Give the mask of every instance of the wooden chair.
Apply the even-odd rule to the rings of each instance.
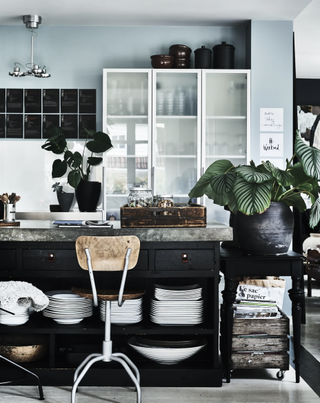
[[[127,271],[135,267],[138,260],[140,249],[140,240],[135,236],[80,236],[76,241],[76,250],[78,262],[81,268],[88,271],[92,290],[85,290],[73,287],[72,290],[79,295],[93,299],[94,306],[98,306],[98,300],[105,301],[105,335],[102,348],[102,354],[91,354],[84,360],[76,370],[74,376],[74,382],[72,390],[71,403],[76,403],[76,394],[78,386],[84,376],[93,364],[100,361],[106,362],[117,361],[122,365],[132,380],[136,388],[137,394],[137,403],[141,403],[140,375],[138,369],[130,359],[122,353],[112,353],[111,328],[111,301],[118,300],[118,305],[121,306],[125,300],[136,298],[144,294],[144,291],[133,293],[124,293]],[[94,271],[123,271],[119,292],[109,290],[97,290],[94,278]]]

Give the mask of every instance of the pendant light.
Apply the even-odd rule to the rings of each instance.
[[[34,40],[37,36],[33,29],[37,29],[40,23],[41,25],[42,17],[37,15],[23,15],[23,21],[27,29],[32,33],[31,40],[31,62],[26,64],[25,66],[18,62],[14,62],[14,70],[11,72],[9,72],[9,75],[15,77],[20,77],[31,76],[39,78],[47,78],[52,76],[46,72],[46,66],[41,66],[34,64],[33,59],[33,44]],[[27,71],[20,71],[19,65],[26,70]]]

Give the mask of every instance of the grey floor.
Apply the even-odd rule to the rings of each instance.
[[[306,298],[307,325],[302,325],[302,344],[304,352],[303,357],[312,358],[312,366],[302,366],[302,374],[306,373],[305,380],[301,379],[300,383],[295,383],[295,370],[291,367],[285,374],[285,378],[281,381],[276,379],[276,370],[260,370],[234,371],[230,384],[224,383],[221,388],[142,388],[142,403],[222,403],[265,403],[269,402],[286,403],[320,403],[319,390],[320,376],[314,369],[320,365],[320,288],[314,285],[312,298]],[[78,392],[77,403],[136,403],[134,388],[102,387],[80,387]],[[37,388],[32,386],[0,386],[0,403],[23,403],[36,401],[37,396]],[[45,403],[64,403],[70,402],[70,387],[44,387]],[[314,384],[309,378],[310,371],[317,375]]]

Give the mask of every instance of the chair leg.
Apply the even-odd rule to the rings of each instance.
[[[87,362],[85,366],[77,378],[74,384],[73,384],[71,396],[71,403],[76,403],[76,392],[79,385],[79,384],[87,372],[93,364],[104,359],[104,356],[100,354],[101,355],[91,358],[91,360]]]
[[[73,382],[75,382],[77,380],[78,376],[82,369],[92,358],[97,357],[102,355],[98,353],[94,353],[85,358],[75,371],[74,376]]]
[[[5,361],[23,371],[35,377],[36,377],[38,383],[39,399],[40,400],[44,400],[44,397],[42,385],[39,376],[34,373],[16,363],[5,357],[1,355],[0,354],[0,359],[4,360]]]
[[[126,355],[122,353],[112,353],[112,356],[120,357],[123,358],[135,373],[135,376],[139,384],[140,384],[140,374],[138,369],[134,363]]]
[[[124,368],[134,383],[136,387],[137,397],[137,403],[141,403],[141,388],[139,383],[137,379],[130,368],[126,361],[126,360],[121,357],[120,357],[113,354],[111,356],[111,360],[119,362]]]

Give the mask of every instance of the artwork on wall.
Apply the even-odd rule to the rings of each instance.
[[[55,88],[41,89],[10,89],[0,88],[0,139],[45,139],[49,137],[49,129],[53,126],[61,126],[64,130],[66,137],[72,139],[86,139],[86,129],[96,131],[96,89],[59,89]]]
[[[297,113],[298,129],[301,136],[306,142],[309,145],[316,147],[320,149],[320,123],[319,125],[320,117],[320,106],[316,105],[297,105]]]

